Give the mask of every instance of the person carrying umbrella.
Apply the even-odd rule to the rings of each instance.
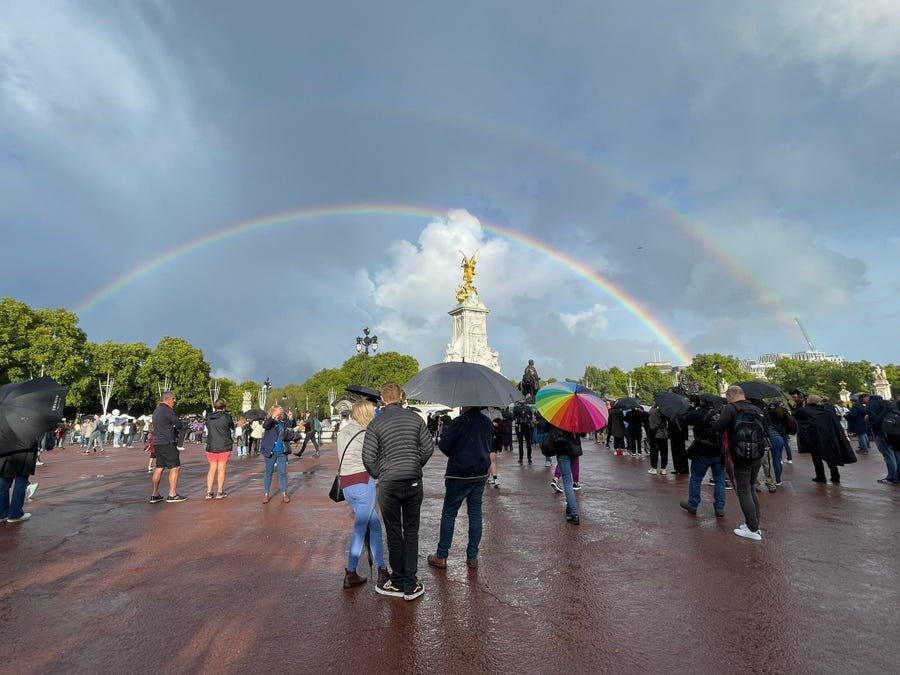
[[[436,552],[427,556],[428,565],[445,570],[453,537],[456,518],[461,504],[466,501],[468,516],[468,544],[466,550],[466,564],[469,569],[477,569],[479,547],[482,535],[482,501],[491,461],[490,457],[493,427],[491,422],[478,406],[463,407],[462,413],[445,428],[438,445],[439,449],[448,457],[445,479],[445,494],[441,517],[440,532]]]

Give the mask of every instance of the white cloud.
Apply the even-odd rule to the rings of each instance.
[[[606,307],[600,304],[596,304],[591,307],[583,311],[575,313],[560,313],[560,318],[562,322],[572,333],[581,334],[587,337],[598,337],[605,333],[609,326],[609,322],[606,313]]]

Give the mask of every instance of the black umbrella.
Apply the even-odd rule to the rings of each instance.
[[[366,399],[377,405],[380,401],[380,393],[379,391],[367,386],[350,384],[344,389],[348,393],[353,395],[358,398]]]
[[[637,399],[632,397],[624,397],[617,399],[613,405],[614,408],[627,409],[631,409],[642,406],[641,402]]]
[[[666,417],[673,420],[690,409],[690,401],[685,397],[673,392],[662,391],[654,393],[655,402],[661,413]]]
[[[242,413],[241,416],[249,420],[264,420],[268,417],[268,413],[263,410],[259,408],[252,408]]]
[[[709,393],[700,393],[699,396],[700,401],[714,407],[721,407],[726,402],[723,398],[715,394]]]
[[[467,406],[492,406],[503,407],[522,399],[522,393],[501,374],[483,365],[464,362],[446,362],[432,365],[419,372],[403,386],[407,398],[441,404],[452,407]]]
[[[42,377],[22,382],[10,383],[0,387],[0,456],[32,448],[43,433],[55,429],[62,418],[67,389],[49,377]]]
[[[742,388],[747,399],[758,399],[783,397],[784,393],[780,388],[770,383],[755,380],[753,381],[738,382],[733,384]]]

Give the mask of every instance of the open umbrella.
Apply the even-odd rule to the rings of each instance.
[[[407,398],[417,400],[443,404],[449,407],[472,406],[494,406],[503,407],[522,399],[522,393],[499,373],[483,365],[464,362],[445,362],[432,365],[422,370],[402,386]]]
[[[733,383],[737,386],[741,386],[747,399],[759,399],[781,397],[785,396],[783,392],[779,387],[769,383],[755,380]]]
[[[655,402],[661,413],[668,419],[673,420],[690,409],[690,400],[679,394],[672,392],[661,391],[654,394]]]
[[[49,377],[42,377],[22,382],[10,383],[0,387],[0,456],[28,449],[35,445],[40,435],[55,428],[62,419],[67,389]]]
[[[642,406],[641,402],[635,398],[631,397],[623,397],[616,400],[613,407],[623,409],[631,409]]]
[[[366,399],[377,405],[380,401],[380,392],[377,390],[367,386],[350,384],[344,390],[356,398]]]
[[[268,413],[263,410],[259,408],[252,408],[242,413],[241,412],[241,416],[249,420],[257,420],[261,421],[266,419],[268,417]]]
[[[588,433],[596,431],[605,426],[608,416],[608,407],[602,398],[591,390],[576,383],[564,381],[551,383],[539,389],[535,397],[535,407],[545,419],[558,428],[575,433]]]

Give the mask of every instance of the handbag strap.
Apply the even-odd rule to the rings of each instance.
[[[350,445],[355,438],[366,431],[366,429],[361,429],[350,439],[345,447],[344,451],[342,452],[337,473],[340,474],[340,470],[342,465],[343,459]]]

